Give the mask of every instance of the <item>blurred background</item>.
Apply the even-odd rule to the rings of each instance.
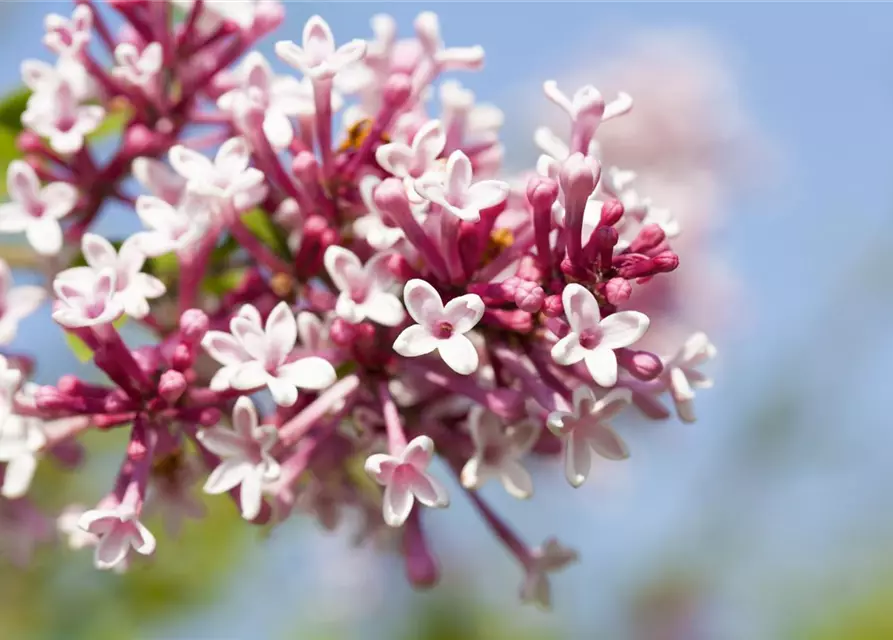
[[[417,12],[436,10],[447,45],[484,45],[486,70],[458,78],[479,97],[504,109],[507,169],[533,166],[537,153],[531,138],[536,125],[560,125],[562,114],[542,96],[541,83],[553,77],[567,93],[589,82],[608,93],[626,89],[637,101],[633,114],[601,129],[602,148],[612,162],[640,172],[644,191],[681,218],[679,289],[683,304],[672,331],[707,330],[719,350],[714,389],[697,395],[698,423],[621,424],[633,457],[620,465],[604,461],[595,482],[572,492],[556,468],[539,468],[533,503],[518,504],[491,487],[483,492],[533,544],[553,534],[581,552],[582,562],[553,577],[553,613],[522,608],[517,598],[520,572],[462,501],[426,520],[444,568],[444,581],[434,592],[415,593],[406,585],[399,560],[295,520],[269,533],[247,528],[224,500],[208,500],[209,518],[188,522],[178,539],[159,536],[159,552],[151,563],[122,576],[93,571],[88,552],[40,551],[27,570],[4,563],[0,573],[0,628],[6,638],[227,638],[376,639],[887,640],[893,637],[893,430],[886,403],[893,350],[893,187],[893,75],[893,5],[889,4],[462,3],[288,2],[288,19],[272,39],[300,39],[302,24],[315,11],[325,16],[339,41],[370,36],[369,17],[390,12],[409,36]],[[0,89],[19,87],[18,62],[27,57],[49,59],[40,42],[44,14],[69,12],[69,2],[0,2]],[[34,353],[39,363],[37,382],[53,382],[63,373],[90,374],[69,350],[45,308],[25,325],[14,346]],[[40,504],[59,507],[77,499],[94,500],[115,471],[110,463],[107,476],[74,479],[41,465],[35,486]],[[115,453],[123,445],[104,436],[94,446]]]

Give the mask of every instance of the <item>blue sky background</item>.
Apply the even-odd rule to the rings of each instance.
[[[736,87],[743,108],[780,153],[780,166],[752,167],[770,185],[732,203],[720,246],[745,286],[741,312],[747,321],[717,340],[722,358],[716,388],[698,398],[700,421],[694,426],[673,425],[630,431],[632,487],[620,494],[560,487],[541,491],[532,505],[493,499],[533,543],[552,533],[583,551],[583,563],[553,581],[558,609],[571,624],[621,625],[627,595],[662,571],[703,567],[711,582],[717,624],[726,639],[769,637],[795,612],[819,602],[832,574],[857,585],[869,575],[874,555],[893,528],[890,418],[881,411],[889,383],[891,271],[891,150],[893,146],[893,4],[710,3],[390,3],[288,2],[288,20],[265,46],[282,37],[299,40],[303,22],[314,11],[327,18],[338,40],[370,36],[368,20],[376,12],[392,13],[407,35],[419,10],[436,10],[447,45],[482,44],[488,52],[486,70],[460,78],[481,99],[501,106],[510,121],[519,105],[503,101],[525,82],[535,87],[567,65],[580,67],[580,51],[608,57],[641,29],[696,28],[720,44],[733,62]],[[296,610],[281,603],[316,602],[309,596],[330,562],[355,557],[336,539],[315,545],[284,530],[257,551],[230,597],[174,631],[194,637],[244,636],[257,629],[277,632],[293,622]],[[67,2],[10,2],[1,45],[0,88],[18,86],[18,59],[46,56],[40,44],[43,14],[67,11]],[[459,500],[448,512],[432,514],[429,526],[438,542],[461,557],[483,557],[498,549]],[[17,343],[37,352],[45,382],[76,366],[46,315]],[[515,614],[516,569],[500,555],[491,558],[493,574],[471,576],[473,582],[493,586],[491,598]],[[415,599],[396,570],[383,608],[370,613],[386,638],[386,611],[396,612]],[[272,587],[282,598],[263,597]],[[529,98],[545,104],[539,92]]]

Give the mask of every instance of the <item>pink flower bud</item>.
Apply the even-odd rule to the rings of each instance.
[[[159,136],[151,130],[145,126],[137,123],[127,128],[123,136],[122,153],[127,157],[134,158],[147,155],[151,155],[154,150],[162,144]]]
[[[612,278],[603,286],[603,294],[610,304],[617,306],[627,301],[630,297],[632,293],[632,286],[629,281],[623,278]]]
[[[629,250],[635,253],[646,253],[664,242],[666,235],[662,228],[656,224],[649,224],[642,227],[637,236],[629,246]]]
[[[183,374],[178,371],[172,370],[168,370],[161,375],[158,385],[158,393],[169,404],[174,405],[186,390],[188,386],[187,380]]]
[[[559,180],[567,203],[581,203],[592,194],[598,181],[599,169],[593,169],[592,160],[579,153],[574,153],[564,163],[559,174]]]
[[[550,295],[552,296],[547,296],[544,302],[542,311],[547,317],[556,318],[562,315],[564,311],[561,295]]]
[[[334,320],[330,329],[330,338],[336,345],[343,346],[348,346],[352,344],[356,336],[356,327],[343,319],[339,317]]]
[[[216,408],[205,408],[199,415],[197,421],[200,426],[214,426],[220,422],[222,415],[221,411]]]
[[[600,225],[612,226],[618,223],[624,214],[624,206],[618,199],[611,199],[604,202],[601,212]]]
[[[39,411],[77,411],[83,409],[82,404],[79,399],[68,395],[56,387],[48,386],[40,386],[34,393],[34,404]]]
[[[408,75],[400,74],[394,74],[389,77],[384,86],[383,91],[383,100],[385,104],[392,108],[401,106],[410,97],[412,90],[411,80]]]
[[[671,251],[665,251],[652,259],[656,272],[663,273],[671,272],[677,268],[679,264],[679,259],[678,255]]]
[[[173,368],[178,371],[185,371],[191,367],[195,358],[193,350],[187,345],[182,343],[175,346],[171,359]]]
[[[292,171],[298,181],[304,184],[315,184],[318,179],[318,163],[313,153],[308,151],[302,151],[296,155],[292,162]]]
[[[545,301],[546,296],[542,288],[534,282],[519,279],[519,283],[514,292],[514,301],[520,310],[530,313],[537,313],[542,307]]]
[[[643,381],[649,381],[658,377],[663,372],[663,366],[659,357],[652,353],[644,351],[637,351],[625,348],[616,350],[619,365],[626,369],[636,378]]]
[[[209,327],[209,320],[206,314],[202,311],[198,309],[189,309],[184,312],[180,318],[179,326],[183,339],[190,344],[198,344],[207,332]]]
[[[527,199],[535,211],[546,209],[550,209],[558,196],[559,190],[558,183],[553,179],[539,176],[535,176],[529,180],[526,192]]]

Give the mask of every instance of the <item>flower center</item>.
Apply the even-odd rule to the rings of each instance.
[[[436,338],[442,339],[446,339],[451,337],[453,333],[454,329],[452,324],[448,322],[440,322],[435,328],[433,332]]]
[[[581,346],[585,349],[593,349],[598,345],[601,340],[601,331],[597,329],[588,329],[580,333],[579,341]]]

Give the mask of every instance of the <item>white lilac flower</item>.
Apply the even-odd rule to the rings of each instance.
[[[533,484],[530,474],[523,466],[521,461],[534,445],[540,434],[540,429],[531,419],[507,426],[494,414],[476,404],[468,413],[468,426],[474,446],[474,453],[462,469],[460,478],[463,486],[468,489],[477,489],[494,477],[499,479],[506,491],[514,497],[522,499],[529,498],[533,493]]]
[[[403,180],[411,201],[417,204],[423,200],[417,193],[414,186],[415,180],[431,172],[440,173],[443,167],[438,159],[447,143],[441,122],[437,120],[432,120],[425,123],[416,133],[410,146],[404,142],[392,142],[380,145],[376,150],[375,157],[378,164],[390,174]]]
[[[0,495],[11,500],[24,496],[30,486],[37,464],[37,453],[47,444],[41,421],[37,418],[13,414],[0,421],[0,461],[6,464]]]
[[[96,82],[80,61],[69,56],[60,56],[54,65],[35,59],[27,59],[21,63],[21,75],[24,83],[33,93],[45,96],[51,96],[62,79],[66,80],[73,91],[76,98],[80,103],[95,96],[97,91]]]
[[[71,268],[59,274],[59,278],[82,280],[87,272],[97,273],[109,269],[115,273],[116,300],[128,315],[137,319],[145,317],[149,312],[148,300],[160,297],[166,292],[165,286],[158,278],[141,272],[147,258],[140,246],[140,239],[136,236],[126,239],[117,252],[111,243],[101,236],[87,233],[83,235],[82,244],[83,253],[88,266]]]
[[[415,190],[425,199],[440,206],[463,221],[473,222],[480,220],[480,211],[501,204],[509,196],[509,183],[497,180],[485,180],[473,183],[473,172],[471,162],[462,151],[455,151],[449,156],[444,173],[429,173],[414,182]]]
[[[664,363],[664,368],[661,378],[669,390],[674,402],[679,418],[685,422],[694,422],[695,418],[693,406],[693,400],[695,396],[695,389],[706,389],[712,387],[713,381],[697,368],[716,356],[716,349],[704,333],[698,332],[689,337],[674,357]]]
[[[142,195],[137,198],[135,209],[141,221],[152,231],[139,232],[133,236],[133,241],[146,256],[155,257],[172,251],[179,252],[186,250],[196,245],[208,231],[211,225],[212,212],[207,199],[188,191],[176,207],[164,200],[153,196]]]
[[[362,202],[367,213],[353,221],[353,232],[361,237],[376,251],[385,251],[391,248],[405,236],[401,228],[389,226],[385,223],[384,216],[375,203],[373,196],[374,189],[381,183],[381,179],[373,175],[368,175],[360,180],[358,188]]]
[[[633,105],[631,97],[625,93],[619,93],[617,99],[607,104],[598,89],[591,85],[586,85],[577,90],[571,99],[559,89],[556,82],[550,79],[544,83],[543,88],[545,95],[554,103],[564,110],[575,125],[583,127],[593,132],[597,129],[600,123],[624,114],[630,111]]]
[[[641,338],[648,329],[649,319],[644,313],[633,311],[622,311],[601,319],[599,304],[591,292],[579,284],[571,283],[566,286],[562,295],[564,310],[570,326],[570,332],[554,345],[551,352],[553,360],[560,365],[572,365],[583,361],[596,383],[604,387],[613,387],[617,380],[617,358],[613,350],[629,346]]]
[[[151,89],[153,85],[158,79],[163,67],[163,52],[161,44],[157,42],[152,42],[146,45],[141,51],[131,43],[124,42],[115,47],[114,56],[116,64],[112,71],[113,74],[129,83],[147,90]]]
[[[523,602],[536,604],[544,609],[550,609],[552,605],[551,589],[547,574],[559,571],[578,560],[577,552],[562,545],[554,538],[550,538],[540,547],[532,551],[532,556],[526,569],[526,575],[521,590],[521,598]]]
[[[265,176],[260,170],[250,167],[251,155],[247,141],[240,136],[228,140],[222,145],[213,161],[198,152],[181,145],[172,147],[169,154],[169,159],[174,170],[187,180],[187,188],[197,194],[215,199],[221,207],[233,206],[238,212],[249,208],[262,200],[266,192],[266,188],[264,184]]]
[[[364,265],[354,253],[340,246],[332,245],[325,251],[324,262],[326,270],[340,292],[336,305],[335,313],[346,321],[356,324],[368,318],[373,321],[386,326],[398,326],[405,318],[403,307],[398,297],[389,291],[395,283],[395,279],[388,269],[389,254],[377,254]]]
[[[55,255],[62,249],[63,235],[59,221],[71,212],[76,205],[79,197],[78,191],[73,185],[63,182],[54,182],[42,187],[34,170],[24,161],[16,160],[10,163],[7,174],[7,189],[12,202],[0,205],[0,233],[24,233],[30,245],[41,255]]]
[[[204,491],[209,494],[221,494],[238,486],[243,519],[253,520],[260,512],[264,485],[277,479],[280,473],[280,465],[269,453],[279,437],[274,425],[260,425],[254,403],[243,395],[236,403],[232,417],[233,430],[218,426],[201,430],[197,436],[202,445],[221,458],[221,462],[211,473],[204,486]]]
[[[52,284],[59,303],[52,313],[53,319],[61,325],[68,328],[77,328],[102,325],[114,322],[124,313],[124,308],[117,293],[115,270],[108,268],[97,271],[89,268],[75,268],[59,273]]]
[[[483,48],[479,46],[465,47],[445,47],[440,35],[439,22],[437,15],[432,12],[423,12],[417,16],[414,25],[417,36],[426,55],[436,62],[444,70],[471,70],[479,68],[483,62],[484,54]]]
[[[335,369],[327,360],[314,356],[288,361],[297,339],[297,321],[286,303],[282,302],[271,312],[264,326],[257,308],[245,304],[231,323],[231,334],[210,330],[203,339],[202,344],[206,351],[227,369],[225,375],[212,381],[212,387],[220,388],[224,384],[235,389],[248,390],[268,386],[275,402],[281,406],[292,406],[297,400],[297,388],[319,390],[330,386],[336,379]]]
[[[74,57],[78,56],[91,39],[91,32],[93,24],[93,16],[91,8],[80,3],[74,9],[70,20],[64,17],[54,13],[46,16],[44,21],[45,33],[43,40],[44,44],[57,55]]]
[[[155,536],[139,521],[139,515],[131,507],[121,504],[114,508],[89,510],[82,514],[77,525],[85,531],[98,537],[94,555],[94,563],[97,569],[112,569],[126,560],[127,555],[131,549],[142,555],[152,555],[156,546]]]
[[[178,205],[186,191],[186,179],[162,162],[150,157],[141,157],[135,159],[132,164],[132,172],[136,180],[153,195],[172,205]]]
[[[60,154],[72,154],[78,152],[84,146],[85,136],[95,131],[105,117],[105,111],[100,105],[81,105],[73,81],[66,78],[60,78],[53,91],[36,93],[29,99],[26,111],[22,114],[21,123],[38,135],[49,139],[50,146]]]
[[[36,286],[24,286],[12,287],[13,281],[11,272],[6,262],[0,258],[0,345],[6,345],[13,341],[16,335],[20,321],[35,311],[46,297],[44,288]]]
[[[457,373],[467,376],[478,369],[479,356],[473,343],[465,334],[472,330],[484,315],[485,305],[477,294],[467,294],[456,298],[443,305],[441,295],[428,283],[418,278],[408,281],[404,289],[404,300],[408,313],[418,323],[403,330],[394,342],[393,349],[404,357],[422,356],[437,350],[445,363]]]
[[[612,389],[602,398],[597,400],[591,389],[582,385],[574,391],[572,412],[554,411],[547,417],[547,426],[557,436],[565,440],[565,471],[568,482],[575,487],[582,486],[589,474],[592,462],[592,451],[609,460],[622,460],[629,456],[626,446],[607,421],[625,408],[631,402],[631,393],[629,389],[622,388]]]
[[[301,46],[291,41],[278,41],[275,46],[275,51],[281,59],[314,80],[331,80],[342,69],[358,61],[365,55],[366,41],[356,39],[336,48],[332,32],[326,21],[318,15],[314,15],[305,23]]]
[[[427,473],[427,468],[433,458],[434,444],[429,436],[418,436],[411,441],[399,455],[375,454],[368,457],[365,463],[365,470],[376,482],[385,487],[382,506],[382,512],[385,523],[392,527],[401,527],[408,518],[416,499],[427,507],[444,508],[449,505],[449,498],[445,488],[433,477]]]

